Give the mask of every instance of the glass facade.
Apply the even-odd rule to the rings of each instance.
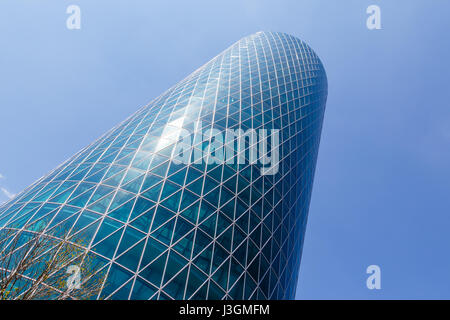
[[[259,32],[242,39],[190,75],[4,205],[0,207],[0,227],[32,231],[41,230],[57,238],[64,234],[71,241],[80,243],[98,263],[98,271],[106,272],[106,284],[98,297],[112,299],[294,299],[327,94],[327,81],[323,66],[316,54],[302,41],[285,33]],[[262,157],[251,153],[256,143],[250,134],[244,137],[238,135],[224,142],[226,148],[244,147],[242,152],[220,158],[217,133],[228,130],[256,131],[256,138],[266,139],[272,159],[277,151],[279,159],[273,172],[263,172]],[[175,161],[174,157],[181,144],[184,157],[190,162]],[[275,148],[275,132],[279,141]],[[256,156],[260,162],[250,160]],[[186,139],[185,132],[192,135]]]

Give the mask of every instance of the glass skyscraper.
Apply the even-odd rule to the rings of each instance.
[[[63,234],[86,250],[98,265],[98,271],[106,274],[106,284],[97,298],[118,299],[294,299],[327,95],[327,81],[324,67],[315,53],[302,41],[285,33],[259,32],[240,40],[34,184],[0,208],[0,227],[32,233],[38,229],[57,238]]]

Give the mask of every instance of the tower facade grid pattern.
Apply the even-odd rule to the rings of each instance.
[[[36,182],[13,199],[0,207],[0,238],[5,230],[33,233],[42,232],[57,239],[63,236],[84,250],[96,261],[98,273],[107,273],[105,284],[97,298],[116,299],[294,299],[327,95],[327,81],[323,65],[311,48],[295,37],[278,32],[259,32],[240,40],[57,168]],[[259,167],[247,161],[243,164],[215,163],[206,149],[211,148],[213,137],[203,134],[209,129],[231,129],[279,129],[279,171],[272,175],[262,175]],[[204,159],[188,164],[178,163],[173,160],[180,128],[192,132],[191,158],[200,153]],[[246,145],[245,160],[249,159],[249,145]],[[231,142],[236,147],[237,138]]]

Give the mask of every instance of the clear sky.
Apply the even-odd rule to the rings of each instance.
[[[305,40],[321,57],[328,74],[329,94],[297,292],[298,299],[381,299],[450,298],[450,80],[449,0],[271,0],[175,0],[153,1],[123,0],[118,1],[94,0],[1,0],[0,9],[0,202],[20,191],[239,39],[260,30],[285,32]],[[381,290],[367,290],[366,285],[366,268],[373,264],[381,266]],[[81,30],[66,29],[66,9],[71,3],[81,7]],[[368,30],[366,8],[373,3],[381,7],[381,30]]]

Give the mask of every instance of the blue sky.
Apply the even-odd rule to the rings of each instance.
[[[448,35],[450,2],[446,0],[342,0],[294,0],[136,1],[74,0],[70,1],[32,0],[2,0],[0,8],[0,202],[17,193],[240,38],[260,30],[286,32],[305,40],[321,57],[328,74],[329,95],[297,292],[298,299],[450,299],[450,258],[448,254],[450,218],[450,107],[450,41]],[[72,3],[81,7],[81,30],[67,30],[65,10]],[[373,264],[381,266],[381,290],[367,290],[366,285],[366,267]],[[373,3],[381,7],[382,30],[368,30],[366,8]]]

